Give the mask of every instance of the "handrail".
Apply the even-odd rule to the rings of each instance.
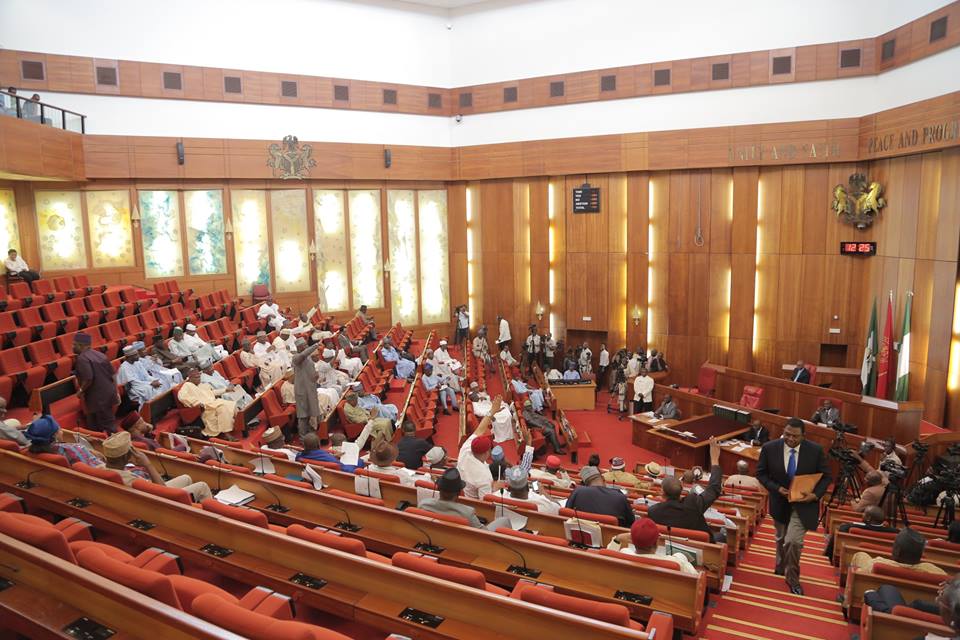
[[[28,103],[39,106],[39,121],[42,125],[46,120],[45,116],[47,109],[52,109],[60,112],[61,117],[60,126],[61,130],[69,130],[67,126],[67,114],[71,114],[80,118],[80,133],[85,133],[85,124],[86,116],[74,111],[40,101],[35,101],[20,95],[11,93],[7,91],[0,90],[0,95],[6,96],[14,101],[15,107],[15,113],[8,113],[8,115],[15,115],[16,118],[30,120],[34,116],[24,116],[24,103]]]

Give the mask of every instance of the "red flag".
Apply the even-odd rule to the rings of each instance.
[[[893,343],[893,320],[892,293],[888,303],[884,332],[879,347],[879,352],[877,360],[878,369],[877,380],[876,397],[885,399],[888,398],[889,378],[889,374],[891,359],[891,351]]]

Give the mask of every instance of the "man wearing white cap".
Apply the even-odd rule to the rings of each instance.
[[[178,369],[165,367],[159,356],[147,354],[145,342],[137,341],[131,344],[136,349],[140,357],[139,361],[150,375],[164,383],[166,388],[171,388],[183,381],[183,377],[181,373]]]
[[[368,350],[358,342],[351,341],[348,335],[342,329],[335,335],[336,343],[340,349],[346,353],[348,357],[352,357],[359,358],[364,365],[368,358]]]
[[[190,355],[198,362],[203,362],[206,360],[218,361],[227,354],[221,346],[206,342],[197,335],[197,327],[193,324],[187,324],[185,328],[181,346],[185,345],[188,350]],[[171,349],[176,341],[176,329],[175,331],[174,341],[171,345]]]
[[[247,406],[254,400],[241,386],[233,384],[214,368],[212,362],[208,361],[203,363],[201,374],[201,382],[209,385],[212,389],[215,396],[235,402],[238,411],[242,411]]]
[[[632,485],[639,489],[641,488],[646,489],[650,487],[650,482],[643,482],[632,473],[625,471],[625,460],[621,457],[613,457],[610,461],[610,470],[602,474],[604,479],[608,483],[614,483],[628,485]]]
[[[292,365],[292,355],[288,341],[291,337],[291,333],[289,328],[283,328],[278,336],[272,342],[274,358],[279,362],[284,369],[289,369]]]
[[[258,371],[260,380],[260,389],[265,388],[271,385],[275,381],[283,377],[283,369],[281,365],[266,356],[258,356],[254,350],[254,346],[248,339],[244,339],[241,344],[241,350],[239,355],[242,365],[246,368],[253,368]],[[265,340],[265,332],[263,336]]]
[[[330,390],[336,394],[335,404],[339,399],[343,392],[350,384],[351,380],[347,374],[334,368],[332,364],[336,356],[336,352],[332,349],[326,348],[322,350],[313,351],[312,358],[318,374],[318,382],[321,387]]]
[[[148,457],[138,449],[131,446],[131,437],[128,431],[120,431],[103,441],[102,449],[106,462],[106,467],[117,472],[127,486],[131,486],[137,480],[141,480],[164,486],[183,489],[189,493],[195,502],[200,502],[213,496],[209,487],[205,482],[193,482],[191,477],[187,475],[181,475],[165,481],[153,466]]]
[[[528,503],[536,506],[538,512],[553,515],[559,515],[560,505],[537,492],[532,490],[529,483],[527,470],[519,465],[507,469],[506,476],[510,499]]]
[[[386,335],[383,339],[380,353],[386,362],[395,362],[395,375],[399,378],[412,379],[417,365],[412,361],[402,357],[400,353],[393,344],[392,339]]]
[[[257,313],[257,319],[266,319],[269,326],[276,330],[280,330],[283,326],[284,318],[280,311],[278,304],[275,303],[272,296],[268,296],[265,301],[261,303]]]
[[[128,397],[140,407],[170,387],[158,379],[151,376],[140,362],[139,353],[134,345],[127,345],[123,350],[124,360],[119,367],[116,378],[117,384],[124,387]]]
[[[344,349],[340,347],[337,352],[338,368],[347,373],[351,379],[355,379],[359,374],[363,366],[363,363],[359,357],[352,357],[348,356]]]

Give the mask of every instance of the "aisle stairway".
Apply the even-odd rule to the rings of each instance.
[[[734,579],[729,591],[718,597],[714,595],[700,637],[710,640],[779,640],[789,638],[805,640],[846,640],[858,631],[858,626],[845,622],[836,598],[840,590],[837,571],[822,554],[825,542],[822,531],[807,533],[801,561],[801,581],[806,594],[801,597],[788,593],[783,577],[773,575],[775,544],[773,521],[768,515],[750,543],[738,567],[731,571]]]

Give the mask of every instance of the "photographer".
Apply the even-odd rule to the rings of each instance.
[[[851,452],[854,458],[858,461],[860,469],[864,471],[865,475],[865,486],[859,499],[852,502],[851,506],[854,511],[861,513],[871,506],[880,506],[888,481],[886,474],[873,468],[858,452]]]

